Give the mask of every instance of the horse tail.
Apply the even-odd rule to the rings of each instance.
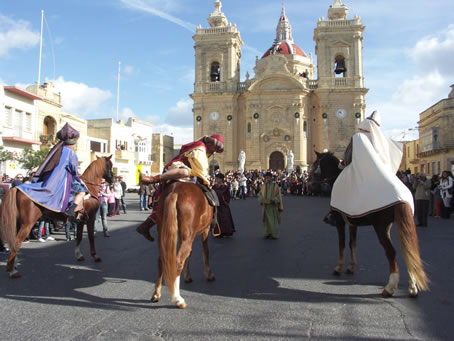
[[[160,224],[159,242],[160,256],[165,284],[172,295],[174,294],[174,284],[177,277],[177,259],[176,255],[177,245],[178,223],[177,218],[177,209],[176,205],[179,194],[171,193],[166,196],[164,202],[162,203],[163,207],[163,212]]]
[[[11,252],[16,252],[17,221],[18,213],[16,201],[17,195],[17,188],[13,188],[7,192],[2,201],[0,208],[0,236],[2,240],[8,243]]]
[[[397,225],[399,238],[403,257],[408,269],[409,276],[413,278],[418,289],[425,291],[429,290],[428,283],[430,282],[425,273],[420,255],[417,235],[411,208],[409,204],[405,203],[406,204],[399,204],[395,206],[395,221]]]

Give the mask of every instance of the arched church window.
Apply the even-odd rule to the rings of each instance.
[[[251,124],[252,123],[248,122],[247,127],[247,138],[250,139],[251,137]]]
[[[210,72],[210,76],[211,82],[219,82],[221,79],[221,71],[220,64],[217,62],[213,62],[211,65]]]
[[[307,138],[307,122],[305,121],[303,125],[303,134],[304,138]]]
[[[335,77],[344,77],[346,76],[346,72],[345,59],[342,55],[337,55],[335,58],[335,62],[334,69]]]

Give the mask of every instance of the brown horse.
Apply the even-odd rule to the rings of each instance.
[[[338,263],[334,270],[334,275],[340,275],[344,265],[345,239],[345,226],[347,221],[350,227],[350,243],[351,257],[350,264],[345,272],[353,275],[356,265],[356,244],[357,226],[363,226],[372,225],[384,250],[389,263],[389,280],[382,293],[383,296],[388,297],[392,296],[397,288],[399,279],[399,275],[396,258],[396,251],[390,238],[390,230],[394,221],[397,225],[399,240],[402,252],[403,258],[406,264],[409,275],[409,293],[411,297],[416,297],[419,290],[428,290],[428,285],[429,281],[423,269],[423,263],[420,257],[418,241],[412,211],[410,205],[406,203],[398,203],[389,207],[359,218],[348,218],[337,212],[332,213],[335,220],[339,239],[339,256]],[[341,171],[339,168],[339,160],[331,153],[317,153],[317,158],[312,167],[311,172],[316,178],[323,179],[329,179],[333,183]]]
[[[158,260],[158,274],[152,299],[153,302],[158,302],[161,296],[162,279],[163,275],[165,284],[172,296],[172,300],[180,309],[188,306],[180,294],[180,275],[184,266],[185,272],[185,281],[190,282],[188,258],[192,251],[192,244],[197,234],[202,234],[204,269],[207,280],[215,280],[209,264],[208,253],[208,238],[213,215],[213,207],[209,205],[207,200],[200,187],[191,183],[175,182],[164,187],[160,200],[158,219],[158,239],[160,254]],[[177,253],[177,247],[178,237],[180,241],[180,246]]]
[[[34,202],[16,188],[7,192],[0,208],[0,232],[2,239],[8,243],[10,249],[10,253],[6,267],[6,270],[11,278],[17,278],[21,276],[16,268],[16,257],[23,241],[29,234],[32,228],[35,224],[43,215],[47,217],[51,220],[67,220],[66,215],[49,211]],[[108,182],[112,182],[112,165],[111,156],[97,159],[90,164],[81,177],[88,189],[90,194],[90,198],[84,200],[83,205],[87,222],[87,230],[90,243],[91,254],[96,262],[102,261],[100,257],[96,255],[94,240],[94,228],[96,213],[99,207],[98,194],[102,178],[105,178]],[[78,261],[85,260],[80,251],[84,222],[80,221],[77,224],[77,239],[75,255]]]

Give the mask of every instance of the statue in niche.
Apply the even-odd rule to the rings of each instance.
[[[242,150],[239,155],[238,159],[239,163],[239,166],[238,170],[242,173],[244,173],[244,168],[246,159],[246,155],[244,151]]]
[[[288,157],[288,165],[287,169],[290,174],[293,170],[294,162],[294,155],[292,151],[293,150],[290,150],[287,157]]]

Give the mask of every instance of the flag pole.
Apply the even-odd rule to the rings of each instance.
[[[43,26],[44,10],[41,10],[41,24],[40,41],[39,60],[38,76],[36,92],[38,95],[38,90],[40,85],[41,69],[42,54],[42,50],[43,32]]]
[[[117,101],[116,112],[117,118],[116,116],[117,122],[119,119],[119,103],[120,85],[120,70],[121,64],[119,60],[118,65],[118,73],[117,90]]]

